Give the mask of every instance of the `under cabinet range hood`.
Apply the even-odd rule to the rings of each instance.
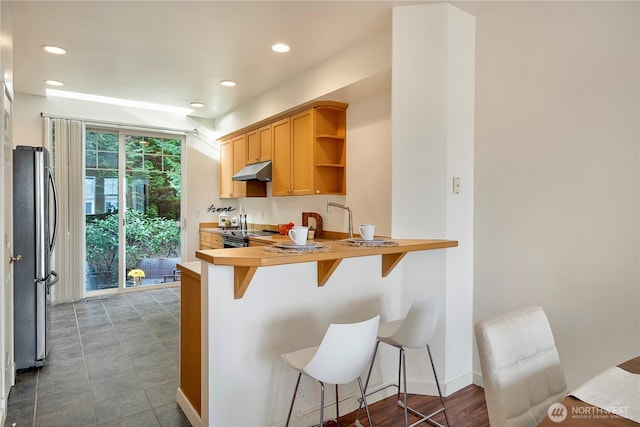
[[[232,177],[232,181],[259,181],[270,182],[272,177],[272,161],[265,161],[258,163],[247,165]]]

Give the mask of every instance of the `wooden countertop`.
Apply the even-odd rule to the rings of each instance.
[[[201,262],[197,261],[193,261],[189,262],[182,262],[177,264],[177,268],[181,271],[182,274],[185,274],[197,279],[200,280],[201,274]]]
[[[259,246],[242,248],[200,250],[196,252],[196,257],[206,262],[216,265],[234,266],[234,295],[236,299],[242,298],[257,268],[270,266],[309,262],[318,262],[318,286],[323,286],[344,258],[348,258],[378,255],[382,255],[382,276],[386,277],[408,252],[448,248],[459,246],[457,241],[449,240],[393,239],[398,246],[381,246],[369,247],[347,246],[336,240],[327,240],[317,239],[316,242],[329,246],[330,250],[326,252],[305,253],[284,253],[270,252]]]

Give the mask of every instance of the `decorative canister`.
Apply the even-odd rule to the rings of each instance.
[[[228,214],[225,212],[219,214],[218,226],[221,227],[226,227],[227,225],[227,221],[229,221]]]

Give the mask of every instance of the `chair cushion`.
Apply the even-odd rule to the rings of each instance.
[[[491,426],[537,426],[547,413],[547,409],[552,403],[559,402],[565,393],[567,386],[550,326],[545,314],[540,307],[528,307],[496,318],[480,322],[476,326],[476,338],[480,357],[485,393]]]

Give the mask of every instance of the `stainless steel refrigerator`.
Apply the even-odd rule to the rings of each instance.
[[[46,148],[19,146],[14,149],[13,158],[13,213],[14,253],[20,256],[20,261],[14,264],[14,358],[17,370],[43,366],[48,352],[50,305],[50,289],[58,280],[57,272],[51,270],[51,255],[56,237],[58,208],[54,181],[49,162],[49,154]]]

